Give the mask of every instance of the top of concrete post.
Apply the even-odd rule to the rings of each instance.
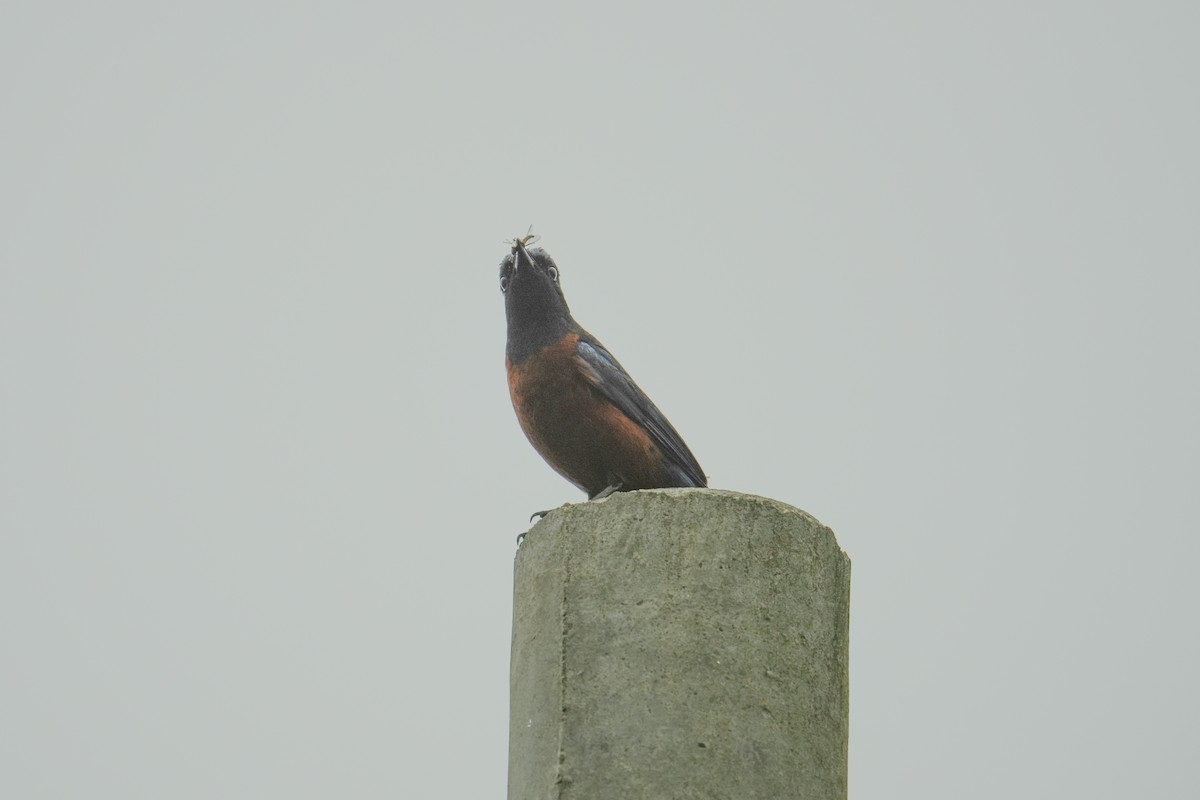
[[[511,687],[509,800],[553,798],[844,798],[846,794],[849,562],[830,530],[803,511],[769,499],[720,490],[668,489],[625,493],[556,509],[530,530],[516,556]]]

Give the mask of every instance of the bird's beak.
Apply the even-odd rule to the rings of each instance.
[[[520,258],[522,254],[532,265],[532,260],[527,251],[526,246],[539,240],[541,236],[533,234],[532,229],[531,224],[525,236],[516,238],[511,241],[513,255],[514,259],[513,270],[514,273],[518,271]]]
[[[514,259],[513,270],[514,274],[518,271],[520,262],[522,255],[527,260],[531,261],[530,257],[527,252],[523,243],[517,240],[513,245],[513,255]]]

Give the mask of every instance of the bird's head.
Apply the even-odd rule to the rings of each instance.
[[[554,260],[545,250],[530,246],[539,238],[530,233],[510,241],[511,250],[501,263],[499,275],[501,292],[505,295],[506,312],[511,326],[516,318],[532,323],[542,319],[568,317],[570,313],[559,281],[559,270]]]
[[[537,237],[529,233],[509,242],[511,249],[500,265],[500,287],[505,299],[508,334],[507,355],[511,363],[517,363],[542,348],[560,341],[565,334],[577,329],[560,286],[558,267],[552,257],[542,249],[530,247]]]

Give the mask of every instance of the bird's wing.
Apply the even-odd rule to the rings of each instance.
[[[576,359],[586,380],[608,400],[633,421],[645,430],[662,452],[669,468],[682,485],[704,487],[708,484],[700,465],[675,429],[608,351],[598,341],[581,338],[576,349]]]

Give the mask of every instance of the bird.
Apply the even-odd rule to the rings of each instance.
[[[604,345],[576,322],[565,299],[556,262],[542,247],[531,247],[539,238],[530,231],[524,236],[510,240],[511,250],[500,263],[500,288],[504,298],[507,325],[506,368],[510,396],[518,422],[533,447],[555,471],[595,500],[620,492],[663,487],[707,487],[707,479],[699,463],[676,430]]]

